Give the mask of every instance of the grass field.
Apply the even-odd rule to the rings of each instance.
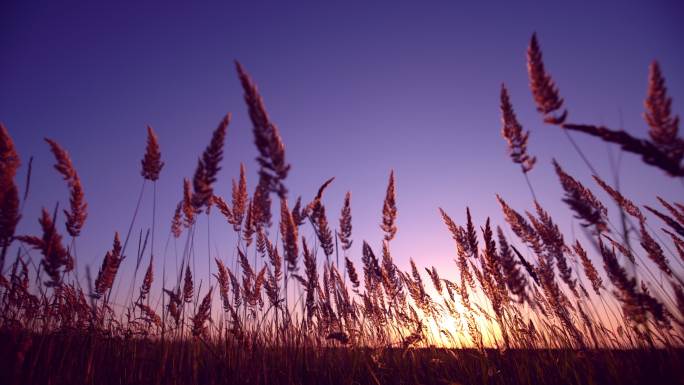
[[[4,366],[1,378],[3,383],[69,383],[211,384],[234,383],[258,384],[381,383],[459,384],[480,383],[503,384],[612,383],[616,384],[681,383],[680,366],[684,353],[681,349],[623,350],[549,350],[541,349],[500,351],[496,350],[419,348],[408,350],[396,348],[375,349],[359,347],[343,348],[306,346],[292,347],[259,346],[247,351],[238,345],[213,344],[206,346],[196,341],[164,342],[145,339],[106,338],[78,333],[46,336],[38,335],[32,338],[33,347],[26,354],[22,371],[15,367],[14,349],[21,349],[21,342],[9,335],[3,335],[2,361]]]
[[[519,123],[505,85],[501,89],[502,134],[512,158],[530,187],[531,207],[519,209],[508,205],[504,191],[497,197],[507,224],[474,219],[467,207],[461,223],[439,208],[446,229],[454,239],[457,275],[412,262],[406,272],[394,264],[392,242],[398,230],[394,172],[390,172],[380,223],[384,238],[379,249],[352,237],[352,194],[347,194],[338,220],[332,221],[324,203],[327,180],[310,200],[293,199],[286,182],[290,167],[280,132],[271,121],[254,81],[240,64],[236,63],[258,150],[259,181],[250,196],[244,171],[234,180],[231,197],[216,196],[213,187],[218,178],[230,113],[221,120],[199,160],[193,177],[183,180],[183,196],[171,218],[171,234],[184,245],[180,261],[153,252],[155,224],[136,242],[127,234],[113,234],[113,243],[99,266],[82,268],[74,251],[82,229],[90,219],[84,187],[67,151],[56,141],[45,139],[71,195],[67,205],[42,211],[39,234],[16,234],[17,223],[24,219],[22,203],[29,195],[31,175],[17,176],[21,160],[7,128],[0,128],[0,382],[10,384],[327,384],[560,384],[652,384],[684,383],[682,368],[684,333],[684,205],[659,198],[661,207],[639,206],[597,174],[591,181],[578,181],[554,161],[553,166],[565,194],[562,198],[586,232],[584,239],[569,238],[540,204],[526,174],[539,165],[528,151],[528,134]],[[533,35],[527,53],[530,88],[543,122],[564,131],[588,134],[638,156],[665,178],[684,178],[684,145],[658,63],[651,64],[644,116],[650,133],[646,140],[603,126],[569,123],[569,113],[544,63],[538,40]],[[205,236],[198,221],[209,214],[229,223],[238,240],[231,260],[196,254],[196,243]],[[151,127],[140,170],[145,183],[154,185],[163,174],[162,150]],[[118,274],[121,263],[135,263],[142,282],[129,297],[115,303],[117,285],[137,278]],[[620,209],[620,224],[610,217],[596,192],[603,191]],[[197,258],[212,263],[213,276],[198,277],[193,267]],[[312,228],[316,238],[306,239],[301,228]],[[154,259],[164,260],[164,271],[155,271]],[[151,208],[139,205],[136,210],[151,210],[156,219],[156,199]],[[163,290],[152,290],[154,280],[161,280]],[[504,225],[517,237],[506,238]]]

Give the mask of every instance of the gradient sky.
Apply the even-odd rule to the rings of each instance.
[[[503,225],[495,194],[500,192],[516,209],[531,209],[531,198],[518,167],[510,162],[500,133],[499,86],[505,81],[521,124],[532,132],[528,150],[539,159],[530,177],[541,201],[569,235],[578,228],[560,199],[562,192],[550,165],[552,156],[605,199],[589,179],[589,172],[558,128],[542,125],[526,83],[525,50],[532,32],[537,31],[548,69],[555,78],[574,122],[600,123],[645,137],[647,130],[641,116],[646,92],[648,64],[655,58],[661,63],[676,113],[684,111],[684,56],[684,8],[679,1],[554,2],[406,2],[225,2],[171,5],[167,2],[101,2],[9,1],[0,6],[0,120],[9,128],[24,162],[19,174],[23,180],[29,156],[35,156],[31,192],[18,233],[36,232],[40,206],[67,205],[67,188],[52,168],[53,158],[42,138],[51,137],[68,149],[83,181],[90,213],[77,247],[81,264],[99,265],[115,230],[126,233],[142,180],[139,170],[145,143],[145,125],[150,124],[158,133],[165,165],[158,186],[157,251],[167,243],[172,210],[181,196],[181,179],[193,173],[197,159],[224,113],[233,112],[216,192],[228,197],[231,178],[237,176],[240,160],[247,164],[250,192],[256,179],[255,146],[232,60],[239,59],[258,84],[272,119],[279,125],[293,170],[287,180],[292,200],[299,194],[308,202],[325,179],[337,177],[324,199],[332,222],[336,222],[345,191],[352,190],[354,257],[359,259],[362,238],[379,250],[381,231],[378,226],[389,170],[396,170],[399,233],[391,248],[400,267],[406,269],[411,256],[422,266],[437,265],[446,277],[455,274],[453,243],[438,214],[439,205],[461,224],[468,205],[480,225],[488,215]],[[624,192],[638,203],[655,204],[655,194],[681,201],[683,185],[628,154],[623,156],[620,171]],[[619,152],[592,138],[574,135],[604,177],[610,179],[609,157]],[[212,245],[225,259],[234,253],[232,234],[219,216],[212,215]],[[134,233],[150,225],[151,197],[148,190]],[[200,242],[196,252],[204,254],[206,242]],[[314,236],[308,226],[303,235]]]

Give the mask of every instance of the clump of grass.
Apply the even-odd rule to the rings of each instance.
[[[259,179],[250,198],[243,164],[227,199],[215,193],[230,113],[221,120],[191,177],[183,180],[182,196],[172,216],[171,234],[176,240],[186,233],[186,243],[175,265],[177,280],[166,282],[167,255],[155,255],[152,242],[149,261],[136,301],[120,305],[114,284],[126,256],[117,232],[94,280],[88,274],[85,283],[74,274],[73,248],[64,244],[56,226],[58,209],[41,211],[41,235],[14,236],[20,204],[15,178],[20,161],[8,131],[0,126],[0,244],[4,261],[7,249],[16,247],[17,255],[9,271],[0,270],[0,360],[7,365],[0,378],[15,383],[405,383],[631,383],[678,380],[684,340],[684,286],[664,244],[646,224],[650,212],[669,228],[663,229],[684,261],[684,205],[659,199],[664,210],[646,206],[646,212],[595,174],[594,179],[625,212],[639,221],[638,249],[611,238],[611,225],[605,205],[583,183],[552,162],[565,194],[562,199],[586,228],[596,230],[585,235],[598,252],[594,255],[575,238],[570,242],[533,194],[533,211],[518,211],[497,195],[506,222],[517,239],[510,238],[488,218],[480,223],[468,207],[460,223],[440,208],[439,213],[455,243],[456,274],[425,266],[428,282],[421,273],[421,259],[411,259],[405,271],[397,263],[390,245],[397,235],[397,194],[394,171],[390,172],[382,206],[381,243],[353,242],[351,192],[345,194],[337,229],[327,218],[324,193],[335,178],[324,181],[310,204],[289,201],[285,183],[290,167],[280,133],[269,117],[255,83],[240,64],[236,63],[258,150]],[[640,147],[630,148],[673,176],[679,175],[677,126],[658,66],[652,67],[646,116],[652,141],[639,141]],[[213,205],[237,235],[234,250],[207,259],[216,266],[216,284],[197,275],[194,260],[199,214],[210,214]],[[535,35],[528,50],[528,69],[533,97],[546,122],[570,130],[581,130],[569,123],[559,91],[545,67]],[[78,237],[88,214],[80,178],[65,149],[48,139],[59,170],[70,188],[69,210],[65,210],[67,233]],[[501,90],[502,133],[514,163],[519,164],[526,178],[536,164],[528,149],[529,135],[518,121],[504,85]],[[163,164],[157,135],[148,127],[146,152],[141,162],[143,181],[158,181]],[[165,263],[159,291],[153,287],[155,260]],[[271,194],[278,196],[278,228],[273,231]],[[637,274],[630,274],[619,260],[620,253],[636,264]],[[621,134],[591,126],[592,133],[608,132],[625,147]],[[147,245],[140,236],[136,273]],[[41,263],[34,266],[30,248],[41,252]],[[651,272],[655,266],[669,283],[667,287]],[[585,289],[576,258],[592,288]],[[342,267],[337,246],[342,248]]]

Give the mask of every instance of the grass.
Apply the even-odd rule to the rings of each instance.
[[[34,347],[28,350],[21,368],[15,366],[15,349],[21,349],[23,342],[8,334],[3,334],[0,355],[4,364],[0,380],[4,383],[68,383],[183,384],[194,383],[207,384],[240,383],[250,384],[391,383],[459,384],[476,383],[507,384],[610,383],[633,384],[656,383],[681,383],[679,365],[684,357],[682,349],[626,350],[552,350],[544,349],[516,350],[421,348],[407,350],[396,348],[375,349],[360,347],[345,348],[304,346],[294,347],[254,346],[247,351],[242,346],[207,345],[191,340],[161,342],[138,338],[126,339],[66,332],[52,335],[34,335],[31,339]],[[32,365],[41,365],[40,370],[25,370]]]
[[[155,221],[132,253],[131,230],[122,239],[117,233],[97,272],[88,265],[80,278],[75,246],[88,219],[86,196],[77,171],[66,150],[53,140],[47,140],[71,195],[67,209],[42,209],[40,235],[14,234],[30,184],[30,170],[21,198],[16,176],[21,160],[7,128],[0,126],[0,382],[11,384],[217,384],[224,383],[343,384],[426,383],[436,384],[681,383],[684,334],[684,282],[679,274],[684,263],[684,205],[660,199],[661,207],[646,207],[646,212],[595,174],[595,186],[582,183],[553,161],[568,206],[585,230],[585,239],[566,240],[555,221],[539,203],[527,174],[536,167],[536,158],[529,154],[529,135],[519,123],[505,85],[501,89],[502,132],[513,162],[520,166],[533,199],[530,211],[519,211],[497,196],[507,224],[476,223],[468,208],[461,225],[442,209],[439,213],[456,244],[458,275],[444,276],[435,268],[410,262],[410,270],[402,271],[393,261],[392,242],[398,230],[394,172],[390,172],[381,218],[383,241],[377,250],[365,241],[353,241],[352,196],[347,192],[337,226],[327,218],[325,190],[333,180],[324,182],[309,203],[290,199],[286,181],[290,167],[278,127],[271,121],[257,87],[241,64],[236,63],[258,150],[259,179],[254,192],[249,195],[243,166],[229,198],[217,196],[212,189],[222,165],[224,138],[232,116],[226,115],[215,129],[192,178],[184,179],[182,196],[172,217],[171,234],[185,244],[179,261],[154,252]],[[684,148],[659,66],[651,65],[645,115],[650,137],[644,140],[604,127],[566,123],[569,116],[558,88],[543,64],[540,45],[534,35],[527,50],[531,92],[545,123],[568,131],[581,131],[618,145],[674,178],[681,178]],[[210,259],[211,276],[197,277],[195,245],[205,234],[199,224],[206,215],[220,216],[230,224],[238,239],[233,260]],[[154,130],[148,127],[147,149],[141,163],[142,187],[152,182],[155,199],[151,208],[136,206],[134,219],[142,208],[156,214],[156,181],[163,176],[163,157]],[[615,226],[592,188],[604,190],[619,208],[623,227]],[[132,278],[118,275],[120,265],[136,262]],[[131,286],[122,303],[116,303],[119,286]],[[300,229],[311,226],[315,239],[305,239]],[[507,240],[500,226],[508,226],[517,237]],[[153,282],[161,278],[163,290],[153,291]],[[164,261],[162,274],[155,270],[155,260]],[[137,273],[144,273],[140,287],[134,289]],[[575,147],[592,171],[590,158]]]

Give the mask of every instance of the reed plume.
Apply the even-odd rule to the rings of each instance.
[[[266,237],[266,247],[271,265],[273,269],[273,272],[275,280],[278,281],[281,279],[282,275],[283,260],[280,255],[276,246],[274,246]]]
[[[145,155],[141,161],[142,169],[141,174],[145,180],[155,181],[159,179],[160,172],[165,163],[161,161],[161,154],[157,136],[151,127],[147,125],[147,142]]]
[[[570,312],[572,305],[563,291],[559,287],[554,275],[553,266],[553,257],[547,254],[543,257],[538,255],[538,265],[536,269],[540,284],[546,300],[550,306],[550,309],[559,320],[564,328],[566,333],[573,338],[581,348],[584,344],[580,332],[574,324],[571,317]]]
[[[676,220],[679,225],[684,226],[684,206],[674,202],[674,206],[662,198],[657,196],[658,201],[665,207]]]
[[[538,43],[536,33],[534,33],[531,38],[529,46],[527,50],[527,66],[530,83],[530,85],[538,111],[544,115],[545,122],[553,124],[560,124],[564,122],[567,116],[567,109],[558,115],[551,114],[561,109],[563,104],[563,100],[559,95],[558,89],[551,76],[546,71],[543,60],[541,49]]]
[[[236,67],[244,92],[244,97],[253,126],[254,141],[260,155],[256,158],[260,166],[259,176],[264,180],[269,191],[277,193],[281,199],[287,195],[287,189],[283,182],[286,178],[291,166],[285,161],[285,147],[278,128],[270,119],[266,111],[264,103],[256,85],[240,63],[236,61]]]
[[[383,285],[388,296],[392,300],[394,300],[401,296],[401,291],[402,287],[400,274],[398,269],[394,262],[389,250],[389,242],[384,240],[382,251],[381,276]]]
[[[652,237],[646,229],[644,222],[640,222],[640,227],[641,245],[647,253],[648,258],[652,260],[658,267],[662,271],[669,276],[673,276],[673,273],[668,260],[659,244]]]
[[[335,177],[331,177],[322,184],[317,191],[317,193],[313,200],[307,205],[305,212],[307,212],[309,217],[316,223],[317,217],[320,213],[320,207],[319,207],[322,203],[322,198],[325,191],[331,184],[335,179]]]
[[[623,210],[632,216],[641,221],[646,220],[642,213],[640,209],[630,200],[626,198],[618,191],[614,189],[599,177],[595,175],[591,176],[611,197]]]
[[[217,172],[221,169],[220,163],[223,158],[223,149],[228,126],[232,117],[230,113],[223,118],[218,126],[213,132],[211,141],[206,148],[198,162],[193,179],[193,188],[192,203],[195,209],[199,211],[204,207],[209,208],[213,194],[213,185],[216,181]]]
[[[603,238],[607,239],[610,241],[613,248],[616,249],[624,256],[633,264],[636,264],[635,256],[634,255],[629,248],[625,246],[621,243],[616,241],[608,236],[604,234],[603,233]]]
[[[19,199],[19,194],[16,185],[12,179],[8,180],[3,179],[0,194],[0,247],[1,251],[0,262],[0,271],[4,266],[6,251],[13,239],[17,225],[21,217],[19,213],[20,204]]]
[[[670,236],[674,244],[678,254],[681,260],[684,262],[684,240],[679,237],[668,230],[664,228],[662,230]]]
[[[306,277],[305,285],[306,297],[305,301],[308,320],[311,321],[312,318],[316,311],[315,294],[316,290],[318,287],[318,277],[316,257],[309,249],[306,242],[306,238],[302,237],[302,246]]]
[[[227,203],[222,197],[214,195],[211,200],[213,205],[215,205],[222,215],[227,219],[228,223],[232,223],[232,216],[233,216],[231,208],[229,207]]]
[[[414,302],[418,305],[421,310],[427,314],[432,314],[432,306],[431,300],[425,289],[424,284],[414,261],[411,257],[409,260],[411,268],[411,275],[405,273],[402,277],[405,284],[410,295]]]
[[[305,222],[309,215],[310,214],[308,205],[303,207],[301,201],[301,196],[297,198],[295,205],[292,210],[292,215],[296,225],[301,227]]]
[[[100,298],[105,295],[106,292],[112,288],[115,279],[121,262],[124,258],[121,254],[121,246],[118,232],[116,232],[114,238],[112,249],[106,253],[96,279],[95,282],[95,288],[94,293],[96,298]]]
[[[470,207],[466,207],[466,218],[465,239],[467,243],[467,248],[469,251],[470,257],[477,259],[478,257],[478,252],[479,248],[478,244],[477,233],[474,226],[469,208]]]
[[[281,215],[280,228],[284,253],[284,257],[287,264],[288,271],[293,272],[297,270],[298,266],[297,262],[299,250],[298,249],[298,230],[291,213],[288,207],[286,198],[281,198]]]
[[[13,141],[7,129],[4,124],[0,123],[0,175],[3,179],[3,182],[14,178],[20,165],[20,158],[17,152]]]
[[[351,238],[352,232],[352,219],[350,202],[351,198],[351,192],[346,192],[344,202],[342,209],[339,221],[339,229],[338,234],[342,248],[345,251],[351,248],[353,242]]]
[[[59,144],[52,140],[46,138],[45,140],[49,145],[55,157],[57,162],[54,167],[62,176],[67,183],[70,190],[70,211],[64,210],[64,213],[67,219],[66,224],[67,232],[73,237],[78,237],[87,217],[87,204],[85,201],[83,189],[80,178],[75,168],[67,151],[62,148]]]
[[[622,130],[614,130],[606,127],[587,124],[579,124],[563,123],[561,127],[568,130],[576,131],[600,138],[606,142],[618,144],[623,151],[630,152],[641,156],[643,162],[649,165],[660,168],[672,177],[680,177],[684,176],[684,166],[681,165],[681,157],[672,157],[671,154],[664,152],[655,144],[648,140],[637,138]]]
[[[7,251],[15,233],[17,225],[20,219],[20,209],[19,194],[15,179],[16,173],[20,163],[20,159],[15,147],[14,143],[8,131],[4,125],[0,122],[0,273],[4,268],[4,264]]]
[[[681,236],[684,236],[684,226],[674,219],[668,215],[661,212],[647,205],[643,206],[650,212],[654,214],[664,222],[672,229],[676,232]]]
[[[242,299],[241,294],[240,285],[239,281],[235,275],[230,269],[226,268],[227,271],[230,278],[231,286],[233,294],[233,303],[236,308],[240,307],[242,303]]]
[[[670,283],[672,287],[675,296],[677,307],[677,311],[679,312],[680,318],[684,319],[684,286],[680,283],[676,283],[672,281]],[[679,323],[681,328],[684,328],[684,322],[680,321]]]
[[[332,232],[328,224],[328,220],[325,214],[325,207],[321,205],[321,215],[318,216],[318,221],[316,224],[316,232],[318,235],[318,239],[321,243],[321,247],[323,247],[323,251],[327,257],[331,256],[333,252],[335,247],[333,243]]]
[[[193,199],[192,189],[190,181],[186,178],[184,178],[183,185],[183,197],[182,204],[183,218],[183,222],[184,226],[188,228],[194,225],[196,215],[198,212],[197,208],[193,205]]]
[[[191,303],[194,291],[194,286],[192,274],[188,263],[186,266],[182,295],[184,296],[182,298],[185,303]]]
[[[576,255],[580,257],[581,263],[584,269],[585,274],[589,280],[595,293],[600,296],[600,289],[604,287],[602,280],[598,272],[594,266],[591,260],[587,255],[586,251],[582,246],[578,240],[573,245],[573,249]]]
[[[183,303],[180,292],[180,286],[176,292],[163,288],[163,292],[169,296],[169,302],[167,306],[168,314],[169,312],[177,327],[180,323],[181,310],[179,308]]]
[[[497,194],[497,199],[502,209],[506,221],[516,235],[530,246],[537,256],[541,256],[543,253],[543,246],[542,241],[539,235],[536,231],[523,216],[513,209]]]
[[[517,303],[530,302],[526,290],[528,284],[527,279],[519,268],[519,264],[515,259],[511,253],[511,250],[507,241],[501,228],[497,226],[497,233],[499,245],[499,251],[498,258],[505,281],[507,287],[511,294],[515,295]]]
[[[565,197],[563,200],[576,214],[576,218],[582,220],[581,225],[585,227],[594,227],[599,234],[608,230],[607,224],[605,218],[607,214],[607,210],[603,204],[594,196],[592,192],[571,176],[565,172],[557,162],[553,159],[553,163],[556,173],[565,192]]]
[[[228,312],[230,308],[230,300],[229,296],[230,288],[230,279],[228,274],[227,269],[224,264],[219,258],[214,258],[216,263],[218,272],[215,276],[216,276],[218,282],[220,295],[222,300],[223,307],[225,312]]]
[[[431,269],[425,268],[425,270],[428,274],[433,284],[433,286],[438,293],[441,294],[443,290],[444,285],[442,285],[442,282],[439,276],[437,269],[433,266],[432,265]]]
[[[440,213],[444,222],[456,243],[457,249],[457,257],[456,262],[460,270],[461,280],[462,284],[468,283],[471,288],[474,288],[475,283],[467,263],[467,258],[478,251],[471,251],[471,243],[477,244],[476,234],[475,233],[474,243],[472,238],[469,243],[466,230],[456,224],[443,209],[439,208]],[[475,232],[471,222],[472,231]],[[466,211],[469,215],[469,210]]]
[[[95,282],[95,292],[96,298],[100,298],[105,295],[108,290],[111,290],[121,262],[123,258],[120,254],[121,251],[119,235],[117,231],[114,237],[113,246],[111,250],[106,253],[96,279]]]
[[[329,257],[334,251],[334,246],[332,232],[329,226],[325,210],[325,207],[322,202],[322,196],[324,191],[332,182],[335,178],[333,177],[324,182],[319,189],[316,196],[313,201],[309,203],[307,211],[310,212],[309,217],[326,256]]]
[[[515,253],[528,274],[538,286],[541,284],[537,272],[537,268],[533,264],[526,260],[520,252],[514,246],[510,245],[511,248]]]
[[[244,277],[250,280],[254,278],[256,274],[245,254],[239,247],[238,249],[238,256],[239,260],[238,261],[243,272],[243,277]]]
[[[171,232],[174,238],[179,238],[181,234],[182,230],[182,223],[183,225],[181,214],[182,210],[184,206],[182,201],[177,204],[177,205],[172,218],[171,227]]]
[[[282,259],[278,251],[278,248],[272,245],[270,241],[266,238],[266,247],[273,272],[269,267],[268,272],[268,278],[265,283],[268,297],[272,305],[279,306],[279,289],[280,291],[279,283],[282,277],[282,268],[283,264]]]
[[[261,293],[261,289],[266,281],[266,274],[267,266],[263,266],[261,270],[256,275],[254,279],[254,283],[253,288],[251,288],[249,292],[251,295],[248,297],[249,299],[250,306],[254,307],[258,304],[260,308],[264,305],[263,299]]]
[[[502,308],[507,301],[506,282],[503,275],[501,263],[496,249],[496,245],[490,223],[490,219],[488,217],[484,225],[481,229],[484,242],[484,251],[480,254],[481,266],[483,267],[484,279],[493,309],[497,317],[501,317],[502,313]]]
[[[346,270],[351,282],[354,289],[357,290],[360,285],[360,283],[358,275],[355,267],[353,263],[350,259],[345,257]]]
[[[205,325],[206,321],[211,319],[210,313],[211,309],[211,301],[212,289],[211,287],[203,299],[196,313],[192,318],[193,325],[192,326],[192,332],[193,336],[197,337],[201,336],[205,334],[207,330]]]
[[[684,205],[676,202],[673,202],[674,205],[683,216],[684,214]]]
[[[149,295],[153,281],[154,276],[153,269],[154,256],[151,255],[149,264],[146,270],[142,285],[141,285],[139,297],[141,301],[145,299]]]
[[[280,300],[278,279],[275,276],[269,267],[266,267],[266,271],[267,275],[264,283],[264,287],[266,292],[266,296],[269,300],[270,304],[277,309],[280,307]]]
[[[445,224],[449,230],[451,234],[453,239],[458,242],[460,238],[460,228],[449,216],[442,208],[438,208],[438,209],[443,220]]]
[[[678,137],[679,116],[672,116],[671,107],[672,100],[667,94],[667,89],[659,65],[657,61],[653,61],[649,67],[648,86],[647,98],[644,103],[645,107],[644,118],[649,127],[649,134],[652,140],[662,149],[672,157],[680,160],[684,154],[684,143]]]
[[[520,164],[523,174],[531,171],[536,161],[536,157],[530,156],[527,152],[527,144],[529,137],[529,132],[525,132],[518,121],[509,97],[508,91],[504,84],[501,85],[500,106],[502,114],[502,135],[506,140],[509,154],[514,163]]]
[[[555,260],[561,278],[570,289],[575,296],[579,296],[576,287],[576,282],[572,277],[572,270],[568,265],[565,257],[565,253],[568,249],[564,242],[563,236],[558,227],[553,221],[551,217],[541,206],[537,201],[535,204],[538,220],[537,220],[528,213],[530,219],[541,238],[546,250],[547,255]]]
[[[660,197],[657,197],[660,202],[673,216],[673,217],[661,212],[658,210],[646,205],[644,207],[659,218],[669,226],[673,230],[681,236],[684,236],[684,215],[666,201]]]
[[[244,225],[242,229],[242,237],[245,241],[248,248],[251,244],[253,239],[253,235],[256,230],[255,224],[254,217],[253,213],[255,212],[254,205],[254,201],[250,200],[247,203],[246,213]]]
[[[397,232],[397,228],[395,223],[397,214],[397,211],[395,199],[395,188],[394,173],[392,169],[390,175],[382,212],[383,218],[381,228],[385,233],[384,237],[386,241],[392,240]]]
[[[365,288],[367,292],[373,292],[377,286],[377,284],[381,278],[382,274],[379,265],[378,260],[371,248],[365,240],[362,247],[362,259],[364,275],[364,280]]]
[[[252,219],[255,229],[263,228],[267,228],[271,226],[272,215],[271,212],[271,204],[272,204],[265,178],[260,178],[253,195],[252,202]]]
[[[232,181],[232,213],[230,222],[233,226],[234,231],[238,233],[241,231],[241,227],[247,207],[248,201],[248,197],[246,175],[244,164],[240,163],[240,171],[239,182]]]
[[[42,237],[28,236],[18,236],[17,239],[40,251],[43,256],[41,261],[41,265],[51,280],[45,282],[46,286],[51,287],[57,287],[62,285],[62,274],[73,270],[74,265],[72,256],[62,243],[62,237],[55,228],[54,219],[44,207],[39,222],[43,232]]]
[[[143,314],[146,321],[156,326],[157,327],[161,327],[162,325],[162,321],[158,314],[150,307],[147,305],[141,303],[137,303],[136,306],[139,307]]]
[[[268,239],[266,232],[267,231],[262,228],[258,228],[257,230],[256,239],[256,248],[258,253],[262,256],[266,255],[267,250],[266,250]]]
[[[616,297],[621,301],[624,313],[629,319],[638,323],[645,323],[649,312],[654,318],[654,319],[662,323],[667,323],[667,317],[663,305],[653,297],[646,293],[637,291],[637,283],[635,278],[630,278],[622,266],[620,266],[614,253],[600,242],[599,246],[603,258],[605,271],[606,271],[610,280],[617,289],[615,293]]]

